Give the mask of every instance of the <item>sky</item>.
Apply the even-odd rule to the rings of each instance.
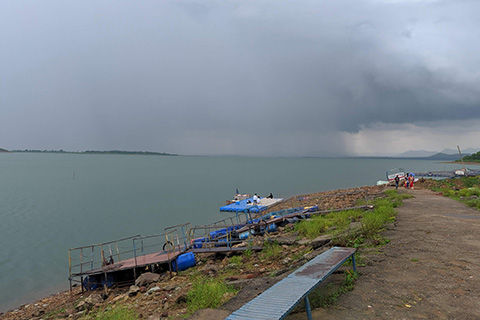
[[[393,155],[409,150],[435,150],[480,147],[480,1],[458,0],[328,0],[236,0],[135,1],[115,0],[89,1],[27,0],[2,0],[0,6],[0,147],[5,149],[108,150],[152,151],[194,155],[305,156],[344,156]]]

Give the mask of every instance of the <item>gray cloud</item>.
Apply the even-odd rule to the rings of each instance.
[[[377,1],[284,2],[272,1],[208,1],[145,1],[138,3],[123,1],[85,1],[74,3],[20,1],[0,3],[0,47],[9,49],[0,51],[0,108],[3,120],[0,133],[7,148],[122,149],[208,154],[309,155],[331,155],[345,153],[344,132],[356,133],[378,123],[394,124],[417,123],[480,118],[479,23],[474,13],[480,12],[480,3],[472,1],[419,1],[399,2]]]

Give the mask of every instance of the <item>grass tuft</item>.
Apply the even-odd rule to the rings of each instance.
[[[132,309],[125,306],[119,306],[114,308],[108,307],[95,313],[90,313],[90,314],[80,318],[80,320],[129,320],[138,319],[138,314]]]
[[[264,242],[263,248],[261,252],[261,257],[266,260],[271,260],[276,261],[280,260],[283,256],[283,250],[281,246],[276,242],[277,241],[273,242],[265,241],[267,242]]]
[[[238,291],[227,285],[220,279],[200,277],[194,281],[192,286],[187,295],[187,305],[188,311],[192,313],[200,309],[209,308],[216,308],[225,302],[225,294],[231,292],[236,294]]]

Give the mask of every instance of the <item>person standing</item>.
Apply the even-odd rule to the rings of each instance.
[[[255,204],[259,204],[260,202],[260,200],[256,193],[255,193],[253,197],[253,203]]]
[[[399,183],[400,179],[398,175],[397,176],[396,174],[395,179],[396,190],[398,190]]]

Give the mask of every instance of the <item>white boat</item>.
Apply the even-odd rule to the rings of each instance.
[[[403,168],[393,168],[395,169],[391,169],[386,172],[386,176],[388,181],[394,181],[396,176],[398,175],[400,179],[404,179],[406,176],[405,172]]]

